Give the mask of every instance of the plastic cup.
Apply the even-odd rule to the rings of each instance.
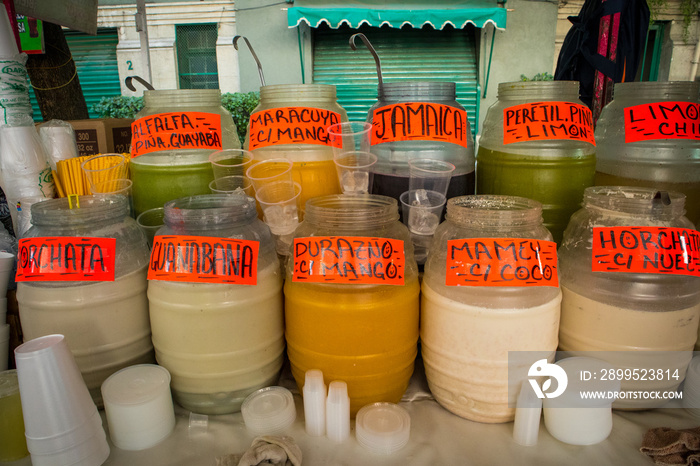
[[[305,374],[305,382],[303,388],[303,402],[305,418],[305,429],[308,435],[313,436],[323,436],[325,433],[325,411],[327,392],[322,371],[318,370],[308,370]]]
[[[326,401],[326,436],[332,441],[338,443],[347,440],[350,434],[350,400],[348,395],[346,382],[342,381],[332,381],[329,385],[328,395]]]
[[[341,154],[347,152],[370,152],[370,143],[372,124],[365,122],[345,122],[331,125],[327,129],[329,140],[335,155]]]
[[[4,371],[8,369],[9,363],[9,352],[10,330],[10,325],[5,323],[0,324],[0,371]]]
[[[7,293],[7,289],[9,282],[11,274],[15,265],[15,256],[8,252],[0,251],[0,298],[6,298]],[[3,319],[0,323],[4,323]]]
[[[5,462],[14,461],[25,457],[29,455],[24,434],[24,425],[16,370],[0,372],[0,413],[2,413],[2,421],[0,421],[0,462]]]
[[[377,161],[377,156],[368,152],[360,152],[355,151],[336,154],[334,160],[341,189],[344,194],[367,194],[372,183],[373,174],[371,170],[374,165]]]
[[[85,173],[92,192],[95,192],[95,188],[101,183],[109,180],[128,179],[128,168],[125,156],[115,153],[108,153],[91,157],[86,160],[80,165]]]
[[[280,181],[287,181],[292,182],[292,170],[293,164],[290,160],[282,158],[274,158],[265,160],[251,165],[246,172],[246,176],[248,177],[252,184],[256,193],[259,189],[268,184]]]
[[[128,179],[113,179],[115,180],[104,181],[99,183],[92,188],[93,195],[100,197],[104,196],[119,195],[126,197],[128,201],[129,209],[129,215],[133,217],[133,205],[132,190],[133,182]]]
[[[102,383],[101,390],[111,439],[115,446],[124,450],[142,450],[156,445],[171,433],[175,425],[175,418],[170,387],[170,375],[166,368],[156,365],[145,364],[127,367],[113,374]]]
[[[227,194],[227,195],[244,193],[246,195],[250,197],[254,197],[254,191],[252,184],[248,178],[242,175],[232,175],[216,179],[209,183],[209,187],[212,193],[217,194]]]
[[[136,219],[138,225],[146,236],[149,247],[152,247],[155,234],[164,224],[164,207],[156,207],[142,212]]]
[[[219,151],[213,152],[209,157],[215,179],[231,176],[244,176],[247,170],[251,165],[254,159],[253,153],[249,151],[241,149],[227,149]]]
[[[402,209],[402,216],[403,222],[408,228],[411,233],[415,235],[429,236],[434,234],[436,229],[439,224],[446,201],[446,196],[436,191],[417,190],[412,191],[407,191],[401,194],[400,198]]]
[[[434,159],[413,159],[408,161],[409,169],[409,191],[412,191],[421,189],[431,191],[435,191],[445,196],[447,192],[451,177],[455,169],[454,165],[448,162]]]
[[[265,185],[256,191],[256,198],[263,212],[263,219],[270,229],[271,233],[276,236],[276,247],[278,254],[288,256],[293,234],[299,223],[299,208],[298,203],[301,192],[300,184],[289,181],[278,181]]]

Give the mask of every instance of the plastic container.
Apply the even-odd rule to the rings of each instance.
[[[335,379],[347,382],[353,416],[363,405],[379,401],[398,402],[407,388],[417,351],[419,291],[417,268],[408,231],[399,221],[396,200],[384,196],[368,195],[331,195],[312,199],[307,202],[306,217],[295,232],[292,253],[287,263],[287,278],[285,282],[285,314],[287,349],[293,375],[299,387],[303,386],[305,372],[311,369],[322,370],[326,384]],[[317,256],[324,245],[330,248],[322,260]],[[315,261],[311,271],[309,261]]]
[[[8,371],[0,372],[0,410],[3,414],[0,424],[0,462],[5,462],[14,461],[25,457],[29,455],[24,434],[25,429],[20,398],[19,388],[16,369]]]
[[[475,179],[474,144],[470,125],[465,110],[456,100],[456,84],[449,82],[408,81],[381,84],[378,89],[378,101],[369,109],[367,121],[373,124],[370,151],[379,158],[373,168],[374,174],[371,193],[391,196],[398,201],[401,194],[409,189],[409,161],[413,159],[436,159],[455,164],[446,198],[475,193]],[[410,112],[414,112],[412,132],[403,122],[409,119]],[[428,123],[431,116],[435,119],[432,125]]]
[[[350,401],[347,384],[343,381],[334,380],[329,385],[328,397],[326,399],[326,407],[325,411],[326,417],[326,436],[332,441],[336,443],[341,443],[348,439],[350,434]]]
[[[544,225],[550,230],[556,243],[560,243],[562,235],[571,215],[579,208],[585,188],[593,184],[595,169],[595,149],[591,113],[579,99],[579,83],[566,81],[538,82],[522,82],[500,83],[498,87],[498,101],[488,109],[482,130],[477,157],[477,194],[491,194],[521,196],[539,201],[543,206]]]
[[[153,247],[152,266],[163,258],[163,251],[171,247],[183,256],[191,252],[200,256],[199,266],[191,265],[201,271],[209,267],[204,261],[207,246],[220,248],[212,254],[220,259],[217,263],[238,263],[240,275],[232,275],[210,274],[200,279],[194,271],[181,282],[171,275],[149,278],[148,295],[154,346],[158,363],[168,369],[172,377],[172,388],[175,401],[187,409],[202,414],[218,414],[239,411],[243,400],[251,393],[276,382],[283,362],[284,338],[282,279],[279,263],[268,227],[258,219],[254,201],[249,197],[210,194],[179,199],[167,203],[165,207],[165,226],[157,233]],[[242,284],[239,279],[244,275],[248,278],[256,277],[255,284]],[[239,244],[242,256],[230,260],[236,253]],[[223,252],[222,246],[232,248],[231,252]],[[164,235],[170,236],[158,245]]]
[[[323,377],[323,373],[318,370],[310,370],[305,373],[305,382],[302,390],[305,419],[305,429],[308,435],[313,436],[323,436],[325,433],[325,427],[326,419],[325,412],[327,392]]]
[[[333,157],[333,152],[326,129],[333,124],[347,121],[347,115],[344,109],[337,103],[335,86],[319,84],[286,84],[262,86],[260,90],[260,104],[252,111],[244,148],[254,153],[255,162],[275,158],[287,158],[294,163],[292,173],[294,181],[300,184],[302,189],[300,203],[302,210],[307,200],[318,196],[341,193]]]
[[[63,237],[64,244],[79,245],[83,238],[114,238],[114,281],[108,278],[92,281],[87,278],[74,281],[54,281],[55,275],[38,276],[36,281],[20,281],[16,287],[20,318],[25,340],[56,333],[64,334],[66,343],[73,353],[90,392],[97,405],[102,406],[100,386],[108,376],[120,369],[134,364],[154,362],[146,292],[147,282],[146,278],[149,252],[145,237],[133,218],[128,216],[128,200],[121,196],[104,197],[82,196],[72,201],[72,210],[68,198],[51,199],[32,206],[33,225],[25,236],[25,241],[35,241],[39,244],[51,245],[53,241],[44,238]],[[71,255],[67,245],[60,261]]]
[[[285,388],[277,386],[273,386],[260,389],[251,394],[246,398],[241,407],[242,416],[247,429],[257,435],[278,435],[282,433],[293,424],[296,418],[296,410],[293,397],[290,391]]]
[[[178,90],[153,90],[144,92],[144,107],[136,116],[136,120],[132,125],[132,159],[130,165],[130,176],[133,182],[133,197],[135,216],[152,208],[161,207],[168,201],[182,197],[209,193],[209,183],[215,178],[208,157],[212,152],[222,149],[233,149],[241,147],[236,127],[230,114],[221,104],[221,92],[217,89],[182,89]],[[160,137],[162,144],[152,145],[156,137]]]
[[[561,287],[563,295],[559,342],[560,350],[576,352],[598,351],[598,357],[621,369],[660,369],[671,374],[649,380],[623,380],[622,390],[675,390],[683,379],[698,335],[698,323],[700,319],[700,278],[687,275],[682,261],[675,259],[677,253],[682,255],[681,236],[692,245],[697,245],[697,232],[684,214],[684,194],[659,192],[649,188],[617,187],[592,187],[586,189],[583,208],[573,215],[559,250]],[[663,404],[667,400],[641,399],[620,399],[612,405],[616,408],[649,408]]]
[[[683,192],[686,196],[686,217],[697,226],[700,221],[700,142],[698,138],[697,111],[700,100],[700,82],[642,82],[616,83],[614,89],[614,99],[603,108],[596,125],[595,135],[597,144],[595,184],[599,186],[623,185],[649,187],[662,190]]]
[[[542,224],[542,207],[537,201],[511,196],[476,195],[453,198],[448,201],[446,219],[435,232],[426,264],[422,287],[421,318],[421,348],[428,384],[436,400],[449,411],[473,421],[492,423],[513,421],[521,379],[508,376],[509,369],[526,373],[532,361],[509,364],[509,352],[539,351],[545,359],[556,350],[561,294],[553,272],[556,267],[556,247],[549,232]],[[536,250],[540,250],[538,262]]]

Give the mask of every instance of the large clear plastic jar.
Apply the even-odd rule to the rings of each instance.
[[[116,242],[115,250],[114,281],[18,281],[17,296],[21,323],[25,341],[49,334],[63,334],[67,344],[74,356],[93,399],[100,407],[102,403],[100,388],[103,381],[113,373],[127,366],[154,362],[146,292],[149,249],[144,235],[133,218],[129,216],[128,200],[121,196],[98,197],[80,196],[76,207],[76,198],[71,199],[73,209],[67,198],[48,200],[32,205],[32,226],[23,238],[74,237],[114,238]]]
[[[476,195],[453,198],[448,201],[446,219],[438,228],[434,236],[423,277],[421,311],[421,350],[429,386],[437,401],[451,412],[474,421],[492,423],[513,421],[520,380],[509,381],[509,351],[538,351],[551,358],[557,347],[561,294],[558,285],[534,286],[506,286],[514,280],[490,282],[484,276],[498,280],[502,273],[507,277],[508,265],[518,264],[515,254],[522,256],[538,245],[555,249],[551,234],[542,224],[542,207],[537,201],[512,196]],[[473,275],[473,286],[447,280],[453,264],[454,247],[462,251],[467,243],[481,251],[482,259],[477,256],[467,268]],[[495,257],[494,251],[489,251],[496,242],[502,245],[503,263],[497,264],[484,259],[489,254]],[[527,372],[527,367],[514,367],[510,370]],[[556,268],[556,254],[552,265]]]
[[[572,216],[559,251],[561,279],[563,297],[559,340],[561,350],[586,353],[592,351],[618,368],[654,371],[653,376],[622,379],[622,390],[675,390],[683,379],[697,339],[700,316],[700,278],[686,274],[684,267],[694,268],[696,264],[685,265],[676,255],[683,255],[683,241],[690,249],[690,256],[697,255],[697,231],[684,215],[684,194],[668,193],[640,187],[591,187],[586,189],[583,207]],[[645,408],[657,406],[667,401],[641,397],[615,400],[613,408]],[[657,370],[663,371],[663,377],[657,377]]]
[[[305,371],[312,369],[322,370],[326,385],[335,379],[347,382],[353,416],[363,406],[377,401],[398,402],[408,386],[417,353],[419,306],[419,290],[418,273],[409,232],[398,220],[397,202],[389,197],[373,195],[342,196],[332,195],[315,198],[307,202],[306,217],[295,233],[292,255],[288,260],[285,287],[285,313],[287,348],[293,375],[299,387],[303,387]],[[300,273],[309,263],[303,261],[305,244],[309,244],[308,251],[324,275],[321,281],[312,280],[319,268],[305,275]],[[402,265],[397,262],[387,263],[377,258],[391,251],[401,258]],[[315,240],[328,247],[327,254],[314,249]],[[399,272],[391,283],[385,280],[395,265]]]
[[[448,189],[447,198],[474,193],[474,146],[471,128],[464,109],[456,100],[455,82],[410,81],[406,82],[383,83],[378,89],[378,101],[369,109],[367,121],[373,123],[371,152],[377,155],[378,160],[374,167],[372,193],[389,196],[399,200],[400,195],[409,189],[409,169],[408,162],[412,159],[436,159],[452,163],[455,167]],[[408,119],[409,109],[415,112],[411,118],[419,129],[413,128],[409,130]],[[401,111],[404,104],[414,104]]]
[[[697,226],[700,221],[700,130],[698,108],[700,101],[700,82],[631,82],[614,84],[614,100],[604,107],[597,122],[595,134],[597,144],[595,184],[599,186],[621,185],[628,186],[644,186],[662,190],[683,192],[686,196],[685,208],[687,218]]]
[[[277,158],[287,158],[293,162],[292,174],[294,181],[300,183],[302,189],[299,202],[302,209],[308,199],[322,195],[337,194],[341,192],[335,165],[333,159],[333,149],[329,144],[326,128],[333,124],[347,121],[347,115],[344,109],[337,103],[335,86],[319,84],[288,84],[286,85],[268,85],[260,88],[260,104],[252,111],[245,145],[254,155],[255,161]]]
[[[215,150],[241,147],[235,124],[230,114],[221,104],[221,92],[217,89],[190,89],[186,90],[156,90],[144,92],[144,107],[137,115],[132,127],[132,157],[130,167],[130,176],[133,182],[132,192],[135,216],[149,209],[163,206],[167,201],[187,196],[210,193],[209,184],[214,178],[208,157]],[[150,141],[146,149],[145,140]],[[153,140],[157,146],[150,146]]]
[[[243,401],[251,393],[276,382],[283,362],[284,342],[282,275],[269,228],[258,219],[254,200],[245,196],[216,195],[212,194],[178,199],[165,203],[165,225],[158,232],[154,241],[154,254],[160,237],[186,237],[187,244],[201,244],[195,250],[207,255],[205,244],[217,245],[210,238],[227,238],[258,244],[256,284],[221,283],[201,281],[172,281],[167,278],[153,279],[149,275],[148,292],[153,340],[157,361],[171,372],[174,399],[182,406],[197,413],[218,414],[239,411]],[[189,246],[182,246],[178,257],[189,257],[187,250],[194,250]]]
[[[488,109],[481,134],[477,156],[477,194],[492,194],[521,196],[542,202],[544,223],[558,244],[571,215],[580,207],[585,188],[593,184],[595,169],[595,146],[593,142],[593,128],[590,112],[579,99],[579,83],[566,81],[536,82],[522,82],[500,83],[498,87],[498,101]],[[519,139],[511,142],[509,129],[516,126],[522,129]]]

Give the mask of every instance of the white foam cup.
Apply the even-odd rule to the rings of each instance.
[[[175,418],[170,386],[171,377],[167,369],[161,366],[149,364],[129,366],[113,374],[103,383],[101,388],[111,440],[119,448],[125,450],[142,450],[156,445],[171,433],[175,425]]]

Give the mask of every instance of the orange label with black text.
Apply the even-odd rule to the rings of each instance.
[[[19,239],[16,281],[115,281],[115,275],[116,239],[112,238],[82,237],[38,237]]]
[[[371,146],[388,142],[420,140],[440,141],[457,144],[467,148],[467,115],[465,110],[460,109],[441,104],[422,102],[409,102],[385,106],[375,109],[372,118]]]
[[[593,122],[591,110],[584,105],[568,102],[535,102],[509,107],[503,110],[504,144],[535,140],[576,140],[588,142],[595,145]]]
[[[131,155],[135,157],[151,152],[169,150],[204,149],[218,150],[222,148],[222,138],[221,115],[212,113],[198,112],[173,112],[150,115],[137,119],[132,124]]]
[[[700,139],[700,105],[692,102],[657,102],[624,108],[625,142],[630,143],[639,141],[665,139]]]
[[[558,275],[556,243],[551,241],[517,238],[472,238],[451,240],[447,241],[446,286],[505,286],[509,287],[548,286],[558,286]]]
[[[294,267],[293,278],[295,282],[404,285],[405,263],[404,241],[389,238],[367,237],[320,236],[294,239],[293,252]]]
[[[282,107],[256,112],[251,115],[249,128],[249,151],[273,145],[290,144],[305,144],[332,145],[326,129],[333,124],[340,123],[340,114],[329,110],[310,107]]]
[[[700,276],[700,232],[691,229],[658,227],[628,226],[624,227],[593,227],[592,272],[602,272],[658,273]]]
[[[257,285],[257,279],[259,242],[255,241],[213,237],[180,235],[162,235],[154,238],[147,278],[151,280],[186,282],[238,284],[245,285]]]

